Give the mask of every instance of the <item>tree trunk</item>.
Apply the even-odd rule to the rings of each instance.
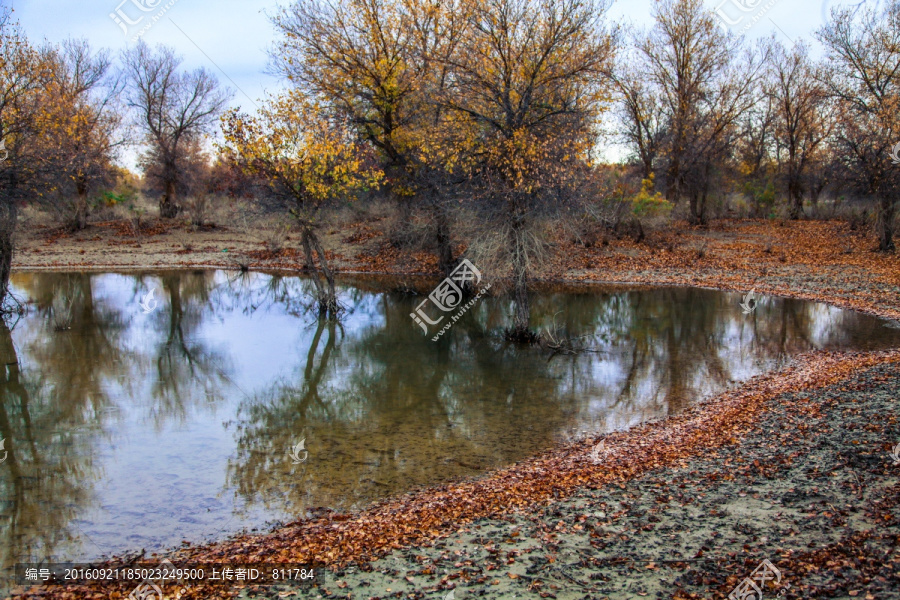
[[[529,329],[530,316],[530,308],[528,294],[528,258],[526,252],[526,245],[524,241],[525,227],[525,216],[521,210],[516,209],[513,219],[510,242],[513,250],[513,292],[514,304],[513,327],[507,334],[507,339],[519,342],[533,342],[537,340],[536,334]]]
[[[334,274],[329,265],[323,248],[314,232],[310,232],[311,242],[316,251],[321,269],[325,277],[327,287],[325,307],[328,318],[335,318],[339,310],[339,306],[336,297]],[[322,311],[322,306],[320,302],[320,314]]]
[[[521,334],[529,331],[530,312],[530,308],[527,291],[527,270],[517,263],[516,268],[514,291],[515,312],[514,317],[514,328],[516,332]]]
[[[799,181],[797,181],[795,177],[791,177],[788,184],[788,191],[791,202],[789,217],[792,220],[797,220],[803,215],[803,199]]]
[[[705,203],[698,193],[692,192],[689,198],[689,205],[690,209],[689,222],[692,225],[701,225],[705,223],[704,214],[704,205]]]
[[[677,151],[673,152],[672,160],[667,171],[665,198],[677,207],[682,194],[681,177],[681,171],[679,158]]]
[[[708,163],[703,172],[704,179],[700,184],[690,186],[690,215],[689,222],[693,225],[707,225],[706,210],[705,212],[709,187],[710,169]]]
[[[880,207],[878,223],[879,249],[882,252],[893,252],[895,248],[892,229],[895,214],[894,203],[894,199],[887,194],[880,197]]]
[[[160,201],[159,207],[160,217],[163,218],[175,218],[178,214],[178,207],[176,201],[176,190],[175,181],[170,179],[171,180],[166,181],[164,194]]]
[[[449,276],[455,266],[451,242],[449,222],[445,209],[441,206],[436,206],[436,236],[438,249],[439,269],[444,276]]]
[[[80,231],[86,228],[88,213],[88,208],[87,195],[85,191],[79,189],[76,201],[75,212],[73,219],[72,226],[75,231]]]
[[[17,207],[14,200],[9,199],[0,202],[0,312],[3,312],[3,306],[8,294],[8,286],[11,269],[11,264],[13,253],[13,236],[17,222]]]
[[[315,234],[308,225],[302,225],[301,242],[304,249],[306,266],[316,287],[318,308],[320,317],[334,318],[338,311],[333,273],[329,267],[324,252]],[[317,255],[326,281],[323,282],[313,256],[314,250]]]
[[[812,206],[818,208],[818,201],[821,194],[827,184],[827,179],[823,178],[821,181],[817,181],[812,184],[810,188],[810,199]]]
[[[802,215],[802,197],[796,196],[792,196],[791,207],[789,213],[789,220],[799,220]]]
[[[304,226],[302,230],[301,239],[301,243],[304,249],[305,263],[307,270],[311,276],[317,292],[317,301],[321,311],[326,293],[322,283],[318,276],[318,272],[315,264],[312,245],[310,238],[310,232],[309,228]]]
[[[653,161],[652,157],[647,157],[642,159],[643,169],[643,179],[649,179],[653,172],[652,165]]]

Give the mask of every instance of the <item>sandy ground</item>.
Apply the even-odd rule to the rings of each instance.
[[[897,400],[900,395],[900,351],[851,355],[819,353],[797,358],[782,371],[753,379],[677,417],[609,435],[591,459],[597,439],[562,447],[476,480],[393,498],[351,518],[329,515],[294,524],[265,536],[246,536],[208,547],[185,549],[172,558],[179,560],[285,560],[317,566],[313,587],[243,588],[240,597],[403,598],[517,598],[724,598],[766,558],[781,571],[781,581],[766,588],[765,598],[900,598],[900,465],[893,464],[891,449],[900,442]],[[702,230],[681,226],[639,244],[623,239],[588,247],[560,240],[556,260],[542,276],[546,279],[694,285],[813,299],[894,319],[900,318],[900,258],[870,252],[875,240],[840,223],[727,221]],[[36,228],[22,234],[14,269],[143,269],[204,266],[299,269],[300,256],[292,239],[281,252],[272,252],[251,232],[223,228],[194,232],[179,224],[159,224],[139,237],[111,222],[74,235]],[[428,254],[407,256],[388,245],[378,223],[357,223],[326,234],[326,248],[342,271],[434,274],[435,262]],[[21,597],[127,597],[128,590],[68,590],[70,595],[23,593]],[[184,598],[229,597],[238,589],[189,588]]]

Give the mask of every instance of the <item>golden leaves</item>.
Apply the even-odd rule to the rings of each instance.
[[[275,192],[291,196],[300,210],[313,210],[327,200],[348,196],[357,191],[378,185],[382,177],[379,171],[365,164],[362,149],[351,140],[347,132],[337,123],[328,119],[320,108],[298,94],[286,94],[269,100],[255,117],[232,110],[222,117],[225,142],[222,152],[241,167],[246,173],[261,176]]]

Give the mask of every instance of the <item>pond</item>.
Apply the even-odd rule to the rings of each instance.
[[[791,355],[815,348],[878,349],[900,345],[900,331],[887,321],[817,303],[763,296],[750,315],[741,310],[741,294],[686,288],[548,287],[532,295],[533,321],[585,339],[592,352],[566,356],[505,343],[498,333],[507,324],[508,299],[482,298],[436,342],[409,317],[425,296],[411,295],[409,287],[427,293],[435,282],[359,277],[340,280],[340,298],[347,311],[339,324],[320,322],[307,309],[311,283],[302,277],[217,271],[141,273],[16,273],[13,293],[29,302],[29,313],[11,328],[0,325],[4,372],[0,385],[0,432],[6,456],[0,467],[0,566],[49,558],[80,562],[132,551],[160,552],[186,541],[202,542],[305,517],[323,508],[354,512],[381,498],[441,482],[477,476],[563,442],[673,414],[742,380],[777,367]]]

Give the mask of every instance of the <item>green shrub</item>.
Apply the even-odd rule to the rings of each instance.
[[[646,218],[665,217],[671,214],[673,208],[673,204],[664,198],[660,192],[653,193],[654,185],[654,177],[652,173],[647,179],[642,180],[641,189],[637,195],[632,198],[632,211],[635,216],[639,218]]]
[[[777,218],[775,208],[776,192],[774,182],[770,180],[763,186],[761,182],[749,181],[744,184],[744,194],[750,197],[753,207],[753,217]]]

